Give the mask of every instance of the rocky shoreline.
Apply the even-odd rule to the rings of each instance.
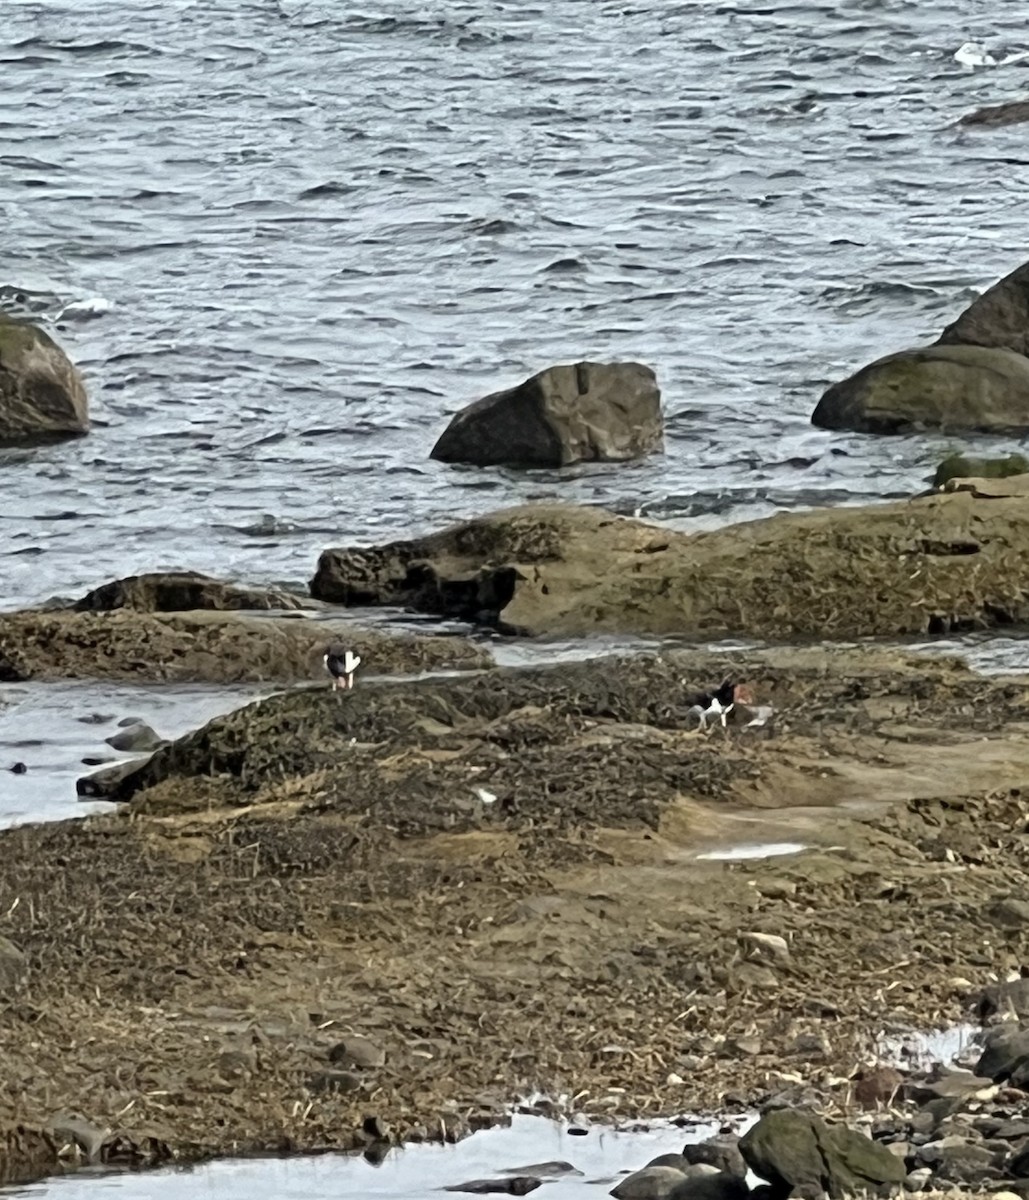
[[[367,1149],[463,1133],[504,1119],[513,1098],[540,1091],[554,1098],[539,1111],[614,1122],[687,1112],[813,1111],[871,1132],[923,1186],[1018,1184],[1028,1135],[1011,1133],[1028,1098],[1003,1062],[985,1081],[885,1066],[879,1035],[1025,1011],[1022,988],[987,991],[1026,961],[1029,805],[1020,788],[1029,764],[1029,697],[1023,680],[982,680],[956,664],[871,651],[828,655],[812,648],[721,658],[694,652],[416,681],[368,682],[341,703],[326,689],[285,693],[233,713],[157,752],[127,783],[119,815],[2,831],[0,1047],[9,1070],[1,1102],[0,1178],[32,1178],[78,1160],[141,1165],[229,1154]],[[777,709],[772,729],[697,736],[685,730],[681,704],[693,685],[733,667]],[[732,863],[698,858],[701,849],[770,837],[811,847],[784,857]]]
[[[738,1150],[766,1181],[760,1196],[847,1195],[863,1180],[872,1192],[1007,1188],[1029,1196],[1026,988],[1029,800],[1029,688],[1023,678],[980,678],[959,663],[882,649],[786,647],[728,655],[680,649],[533,668],[499,669],[481,638],[390,633],[331,603],[407,605],[513,630],[843,635],[945,631],[1024,619],[1025,476],[968,479],[956,475],[934,493],[900,504],[789,515],[693,536],[589,509],[532,506],[457,526],[419,542],[325,553],[310,597],[179,573],[118,580],[79,598],[0,617],[0,677],[5,681],[91,679],[286,685],[144,756],[83,778],[80,791],[122,803],[117,814],[1,831],[0,1048],[9,1072],[0,1100],[0,1181],[26,1180],[79,1165],[150,1166],[222,1155],[384,1150],[505,1122],[516,1098],[544,1095],[530,1110],[579,1122],[627,1122],[692,1113],[761,1117],[761,1151]],[[750,1192],[736,1170],[698,1171],[691,1151],[617,1187],[618,1196],[743,1200]],[[881,1038],[967,1022],[985,1023],[987,1041],[959,1071],[894,1060]],[[746,682],[772,719],[699,734],[688,718],[691,695],[727,675]],[[354,692],[332,693],[320,659],[326,640],[346,639],[368,664]],[[723,862],[703,850],[785,840],[804,848],[782,856]]]

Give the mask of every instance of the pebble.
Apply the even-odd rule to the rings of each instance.
[[[904,1187],[907,1192],[919,1192],[925,1190],[931,1179],[932,1173],[929,1167],[921,1167],[910,1172],[906,1177],[904,1181]]]
[[[356,1075],[350,1072],[335,1070],[327,1070],[314,1073],[308,1080],[307,1085],[308,1090],[315,1093],[332,1092],[346,1093],[360,1090],[363,1081]]]
[[[385,1050],[375,1042],[363,1036],[353,1035],[345,1038],[331,1048],[328,1054],[329,1061],[342,1068],[372,1069],[382,1067],[386,1060]]]

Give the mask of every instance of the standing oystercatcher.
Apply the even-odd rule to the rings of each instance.
[[[354,685],[354,675],[362,660],[360,656],[339,645],[330,645],[327,649],[323,659],[326,669],[332,678],[332,689],[351,690]]]
[[[696,694],[689,701],[689,712],[696,714],[699,718],[699,730],[707,729],[708,721],[717,718],[724,729],[727,724],[727,717],[732,711],[736,703],[749,704],[754,701],[749,689],[744,685],[736,683],[730,679],[726,679],[715,691]]]

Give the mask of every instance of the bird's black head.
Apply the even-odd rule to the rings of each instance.
[[[724,708],[733,703],[735,691],[735,682],[731,679],[725,679],[714,693],[714,697]]]

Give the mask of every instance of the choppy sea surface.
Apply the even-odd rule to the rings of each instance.
[[[47,323],[86,372],[97,424],[88,438],[51,448],[0,452],[0,605],[11,608],[142,569],[185,566],[250,578],[306,579],[324,545],[379,540],[526,498],[564,497],[697,526],[781,509],[911,492],[947,447],[941,438],[880,439],[812,430],[807,419],[823,387],[871,357],[930,337],[1025,254],[1025,129],[962,131],[952,123],[968,109],[1025,93],[1026,62],[969,69],[952,57],[966,39],[1020,50],[1029,38],[1026,5],[914,0],[546,0],[375,0],[343,5],[334,0],[5,0],[0,35],[0,214],[0,306]],[[451,412],[469,400],[556,361],[638,358],[658,370],[668,416],[667,454],[636,465],[526,474],[446,467],[426,457]]]

